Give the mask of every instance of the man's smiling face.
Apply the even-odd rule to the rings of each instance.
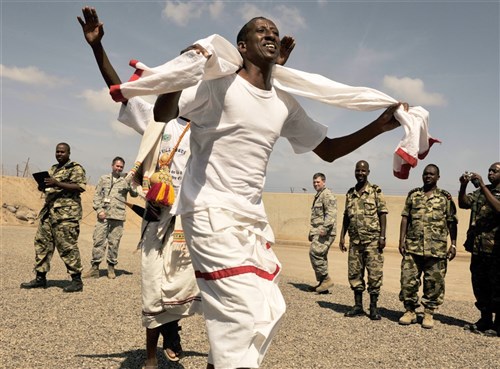
[[[279,31],[274,23],[266,19],[258,18],[248,25],[249,29],[246,35],[246,40],[240,41],[238,45],[244,57],[255,64],[265,61],[269,63],[274,63],[279,56],[280,52],[280,42]]]

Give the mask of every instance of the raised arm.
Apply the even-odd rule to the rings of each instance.
[[[458,200],[459,207],[463,209],[470,209],[472,204],[466,193],[466,189],[469,181],[469,177],[467,175],[463,174],[464,175],[461,175],[459,179],[460,183],[460,187],[459,191]]]
[[[479,187],[484,195],[487,201],[496,213],[500,213],[500,203],[499,199],[496,198],[485,184],[482,178],[479,174],[475,173],[472,173],[471,181],[473,179],[477,179],[479,183]]]
[[[121,80],[120,79],[108,58],[102,44],[102,39],[104,35],[103,23],[100,22],[95,8],[91,7],[84,7],[82,10],[84,21],[81,17],[77,17],[82,29],[85,39],[92,49],[101,74],[105,81],[108,87],[121,84]]]
[[[400,125],[394,116],[394,112],[403,104],[406,110],[409,108],[407,103],[397,103],[388,108],[374,121],[363,128],[349,135],[332,139],[327,137],[313,150],[319,157],[326,161],[331,162],[350,153],[382,133],[392,130]]]

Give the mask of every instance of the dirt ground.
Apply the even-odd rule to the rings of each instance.
[[[273,342],[264,362],[263,369],[318,368],[357,368],[362,367],[385,368],[500,368],[500,339],[481,336],[464,331],[463,325],[478,318],[470,285],[469,256],[461,253],[450,265],[447,277],[445,302],[436,317],[436,327],[432,330],[423,330],[418,323],[404,328],[396,323],[403,309],[398,299],[401,256],[392,247],[385,252],[384,283],[380,300],[382,320],[374,323],[365,317],[346,319],[343,314],[352,306],[353,298],[347,280],[347,254],[339,252],[337,242],[333,245],[329,255],[331,273],[336,284],[329,295],[318,295],[305,292],[307,285],[315,283],[306,247],[286,242],[273,247],[284,265],[280,285],[288,306],[282,327]],[[2,318],[0,322],[0,368],[10,369],[29,368],[71,368],[137,369],[144,363],[144,331],[140,324],[141,299],[140,284],[140,254],[135,251],[139,236],[140,219],[132,213],[128,215],[126,230],[121,243],[116,280],[108,280],[103,269],[99,279],[85,280],[84,293],[64,294],[60,290],[70,282],[59,255],[54,255],[48,276],[49,286],[46,290],[21,290],[18,285],[33,278],[33,240],[37,227],[20,221],[3,208],[0,226],[0,274]],[[183,320],[182,338],[186,357],[178,363],[169,363],[158,349],[160,368],[191,369],[205,368],[208,346],[202,318],[198,316]],[[42,203],[31,181],[3,177],[2,182],[2,202],[26,201],[37,211]],[[79,243],[83,264],[87,269],[91,257],[93,228],[95,215],[90,206],[90,191],[84,194],[84,212]]]

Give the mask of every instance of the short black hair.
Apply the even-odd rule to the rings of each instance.
[[[115,164],[116,161],[120,161],[123,162],[124,166],[125,165],[125,161],[122,157],[118,156],[117,156],[112,160],[112,164]]]
[[[64,142],[61,142],[57,144],[56,147],[61,145],[66,147],[69,154],[70,152],[70,145]]]
[[[435,164],[429,164],[424,168],[424,172],[426,168],[430,167],[434,167],[436,170],[438,175],[440,175],[440,171],[439,167]]]
[[[268,19],[262,16],[257,16],[259,17],[255,17],[248,21],[240,30],[237,35],[237,44],[241,41],[246,41],[248,32],[249,32],[250,26],[253,23],[257,20],[260,19],[264,20],[268,20]]]
[[[317,174],[316,172],[313,176],[313,180],[319,177],[324,181],[326,181],[326,177],[323,173],[319,172]]]

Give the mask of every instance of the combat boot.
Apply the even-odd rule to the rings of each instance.
[[[483,332],[492,328],[493,324],[493,316],[492,312],[488,311],[481,311],[481,318],[474,324],[473,325],[474,330],[478,331]]]
[[[422,327],[426,329],[432,329],[434,326],[434,321],[433,317],[434,311],[435,310],[426,308],[424,311],[424,315],[422,323]]]
[[[334,283],[332,279],[328,276],[324,279],[323,279],[319,286],[316,288],[316,292],[319,293],[321,293],[327,291],[334,286]]]
[[[32,280],[29,282],[25,282],[21,283],[20,288],[25,289],[43,288],[47,288],[46,272],[36,272],[36,278]]]
[[[379,313],[378,312],[377,304],[378,300],[378,295],[376,294],[370,294],[370,307],[369,318],[372,320],[381,320],[381,317]]]
[[[108,264],[107,270],[108,274],[107,275],[108,279],[115,279],[116,277],[114,266],[113,264]]]
[[[308,286],[307,289],[309,292],[316,292],[316,290],[321,284],[322,280],[321,280],[314,286]]]
[[[399,320],[399,324],[404,325],[408,325],[413,324],[417,322],[417,317],[415,311],[411,309],[407,309],[405,313],[403,315]]]
[[[354,294],[355,304],[353,308],[344,314],[345,317],[353,317],[365,315],[365,311],[363,310],[362,297],[363,291],[354,291]]]
[[[495,316],[495,320],[493,324],[492,322],[491,328],[488,329],[483,332],[485,334],[484,335],[492,337],[500,337],[500,313],[496,311]]]
[[[74,274],[71,276],[72,278],[71,284],[63,288],[63,292],[70,293],[83,291],[83,283],[81,277],[81,273],[77,273],[79,274]]]
[[[92,263],[91,269],[86,272],[81,276],[84,278],[99,278],[100,273],[99,272],[99,263]]]

